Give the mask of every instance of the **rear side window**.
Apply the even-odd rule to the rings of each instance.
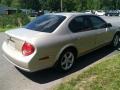
[[[37,18],[33,21],[26,25],[25,28],[36,31],[45,32],[51,33],[52,32],[61,24],[66,17],[65,16],[57,15],[43,15]]]
[[[69,27],[71,31],[75,33],[76,32],[86,31],[91,30],[92,26],[89,19],[87,17],[83,16],[79,16],[77,17],[76,17],[70,22]]]
[[[97,29],[106,28],[106,22],[100,18],[95,16],[91,16],[89,17],[92,23],[93,27],[93,29]]]

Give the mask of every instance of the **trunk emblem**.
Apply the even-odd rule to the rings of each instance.
[[[11,36],[8,40],[9,41],[15,42],[14,39],[13,41]]]

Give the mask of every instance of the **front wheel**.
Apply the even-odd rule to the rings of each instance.
[[[73,51],[68,49],[69,50],[65,50],[60,56],[59,61],[58,59],[57,69],[61,70],[62,71],[67,71],[71,69],[73,65],[76,58],[76,57]]]
[[[118,35],[120,34],[116,34],[113,39],[112,43],[113,47],[118,47],[119,43],[120,36]]]

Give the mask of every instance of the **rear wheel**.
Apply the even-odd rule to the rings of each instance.
[[[71,69],[73,65],[76,58],[76,56],[74,52],[72,50],[68,49],[69,50],[66,50],[61,54],[57,64],[57,69],[59,69],[61,71],[67,71]]]

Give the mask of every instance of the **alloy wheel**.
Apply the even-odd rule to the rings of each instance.
[[[113,43],[114,48],[115,47],[117,47],[119,43],[119,35],[115,35]]]
[[[65,52],[62,57],[61,60],[61,68],[65,71],[69,70],[73,65],[75,57],[73,53],[74,52],[67,51],[69,52]]]

